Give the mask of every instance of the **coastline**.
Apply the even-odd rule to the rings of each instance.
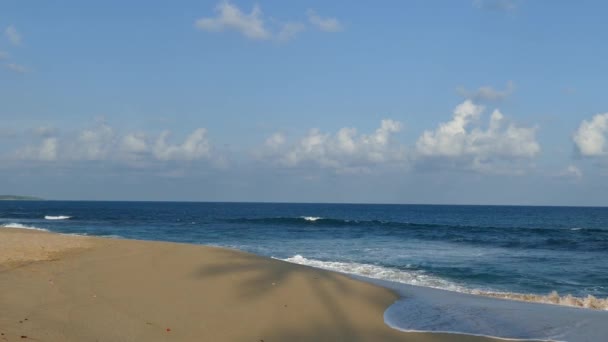
[[[11,290],[0,293],[0,307],[4,308],[0,321],[0,337],[7,341],[19,340],[23,335],[32,340],[59,341],[84,341],[92,339],[122,341],[144,340],[151,341],[377,341],[494,341],[494,339],[457,334],[425,333],[406,333],[390,328],[383,320],[384,311],[400,297],[393,291],[337,273],[289,263],[229,249],[176,243],[73,236],[17,229],[1,229],[0,234],[0,260],[5,260],[0,269],[0,288]],[[37,253],[20,249],[25,245],[34,245]]]

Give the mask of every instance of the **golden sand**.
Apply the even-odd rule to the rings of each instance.
[[[302,341],[491,341],[487,338],[450,334],[404,333],[390,328],[383,322],[383,311],[398,298],[388,290],[335,273],[287,263],[236,251],[195,245],[67,236],[42,232],[2,229],[0,233],[0,254],[5,267],[0,273],[0,341],[249,341],[253,342]],[[6,267],[8,260],[19,263],[19,267]]]

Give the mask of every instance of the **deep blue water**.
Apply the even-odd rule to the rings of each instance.
[[[195,243],[231,247],[267,256],[412,284],[466,291],[476,289],[506,292],[545,294],[555,290],[562,294],[608,296],[608,208],[559,207],[394,205],[206,203],[116,202],[74,202],[54,201],[26,202],[0,201],[0,225],[9,226],[21,225],[46,229],[56,232]],[[45,216],[72,216],[64,220],[47,220]]]

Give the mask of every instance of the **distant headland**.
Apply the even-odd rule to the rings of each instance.
[[[0,200],[15,200],[32,201],[43,200],[42,198],[31,196],[27,196],[9,195],[0,195]]]

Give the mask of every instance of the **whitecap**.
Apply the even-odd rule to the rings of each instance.
[[[386,324],[395,329],[408,332],[457,333],[498,338],[508,340],[577,341],[591,341],[602,340],[607,333],[605,325],[608,312],[599,310],[581,310],[580,307],[605,309],[608,301],[590,296],[581,299],[570,296],[560,296],[554,292],[546,296],[491,292],[469,289],[437,277],[430,276],[421,271],[405,271],[374,265],[355,263],[324,261],[308,259],[299,254],[282,260],[298,264],[350,274],[355,278],[371,282],[394,290],[402,297],[385,311],[384,318]],[[546,305],[548,304],[560,304],[564,306]]]
[[[47,220],[66,220],[71,218],[71,216],[65,216],[63,215],[55,216],[48,215],[44,217]]]
[[[322,219],[322,217],[306,216],[302,216],[300,217],[304,219],[304,220],[314,222],[318,220]]]
[[[385,280],[413,285],[429,287],[461,292],[467,292],[464,287],[441,278],[429,275],[422,271],[414,270],[408,271],[389,268],[381,266],[351,262],[321,261],[320,260],[308,259],[300,255],[295,256],[281,260],[297,264],[304,265],[344,273],[358,275],[370,278]]]
[[[425,287],[482,296],[526,302],[550,304],[600,310],[608,310],[608,298],[597,298],[591,295],[584,297],[576,297],[569,294],[561,295],[554,291],[546,295],[492,291],[484,289],[472,289],[447,280],[442,278],[426,274],[424,271],[416,270],[403,270],[374,265],[350,262],[323,261],[305,258],[301,255],[296,255],[290,258],[280,259],[284,261],[353,275],[405,284]]]
[[[21,229],[35,230],[42,231],[49,231],[46,229],[37,227],[29,226],[23,224],[17,223],[8,223],[0,225],[0,227],[4,228]]]

